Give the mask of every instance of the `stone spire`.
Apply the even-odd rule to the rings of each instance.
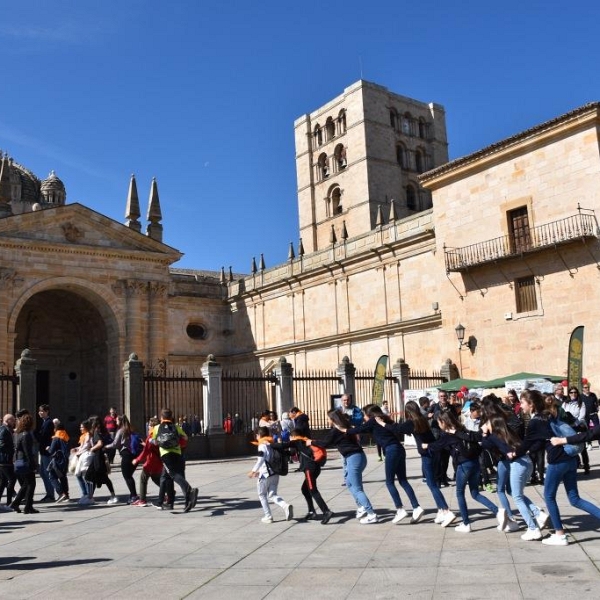
[[[288,259],[289,261],[293,261],[295,258],[295,254],[293,244],[294,243],[290,242],[289,247],[288,255]]]
[[[11,198],[10,166],[8,155],[4,154],[1,158],[0,169],[0,218],[12,215]]]
[[[348,235],[348,234],[345,221],[343,221],[341,236],[342,240],[347,240],[349,236]]]
[[[131,177],[126,207],[126,214],[125,216],[127,220],[126,226],[138,232],[141,232],[141,226],[139,219],[141,215],[135,175],[133,173]]]
[[[334,225],[332,223],[331,228],[330,236],[329,240],[330,244],[335,245],[336,242],[337,244],[337,237],[335,231]]]
[[[151,188],[148,208],[147,219],[149,222],[147,228],[147,235],[151,238],[162,243],[162,238],[163,228],[160,222],[162,219],[162,215],[161,211],[156,178],[153,178]]]
[[[376,221],[376,225],[377,227],[381,227],[384,223],[384,221],[382,209],[380,204],[377,209]]]
[[[390,211],[389,221],[392,222],[397,220],[398,219],[395,202],[392,198],[389,204],[391,204]]]

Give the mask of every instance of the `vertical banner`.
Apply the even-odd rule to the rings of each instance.
[[[570,338],[568,352],[568,387],[574,386],[581,390],[583,348],[583,344],[584,326],[577,326],[572,332]]]
[[[371,403],[381,406],[383,399],[388,357],[387,355],[382,355],[378,360],[375,369],[374,379],[373,383]]]

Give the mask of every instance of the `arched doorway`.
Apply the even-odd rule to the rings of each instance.
[[[109,357],[109,348],[114,348],[114,334],[101,313],[91,300],[76,292],[68,289],[51,289],[35,293],[24,303],[18,315],[15,326],[15,355],[19,357],[23,349],[28,348],[37,362],[37,404],[48,403],[51,407],[51,416],[60,418],[70,433],[78,433],[78,422],[92,414],[104,414],[109,405],[121,403],[109,398],[110,386],[109,366],[116,361]]]

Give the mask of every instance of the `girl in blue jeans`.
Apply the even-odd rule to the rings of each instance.
[[[497,517],[501,530],[505,529],[507,522],[507,514],[505,509],[499,508],[479,492],[479,481],[480,475],[478,433],[466,431],[451,411],[443,411],[438,414],[438,422],[442,435],[438,440],[430,444],[423,444],[423,448],[435,453],[445,449],[449,451],[456,464],[456,495],[462,519],[462,523],[455,527],[455,531],[462,533],[471,533],[471,528],[465,494],[468,485],[472,498],[486,507]]]
[[[600,520],[600,508],[591,503],[579,497],[577,483],[577,457],[568,455],[561,445],[566,442],[565,438],[555,438],[556,447],[550,441],[554,437],[551,422],[557,418],[558,412],[555,398],[551,395],[545,398],[538,392],[534,390],[525,390],[521,396],[521,409],[533,415],[526,435],[536,441],[542,440],[545,445],[547,462],[544,490],[544,496],[546,504],[555,532],[554,534],[542,540],[543,545],[565,546],[569,544],[562,522],[556,500],[556,496],[559,485],[563,483],[568,498],[571,505],[590,514]],[[516,456],[522,453],[522,447],[517,450]],[[531,432],[533,423],[535,429]]]
[[[346,487],[353,497],[357,506],[356,517],[363,524],[373,524],[378,522],[378,518],[363,488],[362,474],[367,464],[367,459],[359,440],[358,436],[342,433],[338,427],[342,429],[349,429],[351,425],[349,416],[337,410],[333,410],[328,413],[331,428],[323,440],[311,440],[309,444],[321,447],[335,446],[343,458],[345,466],[344,473]]]
[[[388,425],[394,423],[390,417],[384,414],[379,406],[371,404],[363,408],[367,419],[362,425],[349,429],[337,427],[342,431],[351,435],[366,433],[371,433],[376,443],[382,446],[385,451],[385,464],[386,486],[395,505],[396,513],[392,520],[395,525],[408,516],[407,512],[403,507],[401,499],[395,484],[396,478],[408,497],[413,509],[411,523],[417,523],[425,512],[419,504],[413,489],[407,479],[406,470],[406,452],[398,437],[389,427],[380,425],[375,418],[377,417]],[[413,422],[409,421],[399,426],[399,433],[412,434],[413,428]]]
[[[418,404],[413,401],[408,401],[405,406],[405,419],[413,424],[413,433],[421,459],[422,471],[429,489],[432,495],[438,511],[433,523],[439,524],[443,527],[447,527],[456,519],[456,515],[449,509],[443,494],[436,480],[433,459],[426,450],[422,448],[422,444],[430,444],[435,442],[435,437],[432,432],[428,421],[423,415]],[[376,419],[379,424],[389,428],[400,434],[405,426],[403,424],[387,423],[378,417]]]

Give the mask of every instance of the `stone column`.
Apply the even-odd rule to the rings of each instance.
[[[392,375],[395,379],[394,391],[395,407],[396,411],[404,413],[404,403],[403,390],[409,388],[409,375],[410,369],[408,364],[402,359],[398,359],[392,368]]]
[[[355,393],[355,372],[356,370],[354,365],[347,356],[344,356],[341,363],[338,367],[336,373],[338,377],[342,380],[339,385],[339,394],[347,394],[351,395],[353,402],[356,403],[357,399]]]
[[[133,428],[137,432],[145,436],[146,432],[146,416],[144,410],[143,368],[143,364],[133,352],[123,366],[124,378],[124,414],[128,415]]]
[[[281,357],[277,365],[274,370],[275,376],[277,377],[276,398],[276,411],[280,419],[282,412],[287,411],[294,406],[293,385],[293,366],[287,362],[286,357]]]
[[[207,358],[206,362],[202,364],[201,372],[204,379],[203,386],[203,403],[204,431],[207,437],[208,445],[208,453],[211,458],[222,457],[226,455],[225,442],[226,437],[222,425],[223,416],[222,401],[222,366],[216,362],[214,355],[210,354]]]
[[[460,374],[457,366],[452,362],[450,358],[445,360],[445,361],[440,370],[440,375],[448,381],[451,381],[459,378]]]
[[[19,378],[17,401],[17,411],[23,409],[28,409],[35,420],[36,410],[37,388],[36,384],[37,378],[37,360],[32,358],[30,349],[24,349],[16,363],[15,370]]]

